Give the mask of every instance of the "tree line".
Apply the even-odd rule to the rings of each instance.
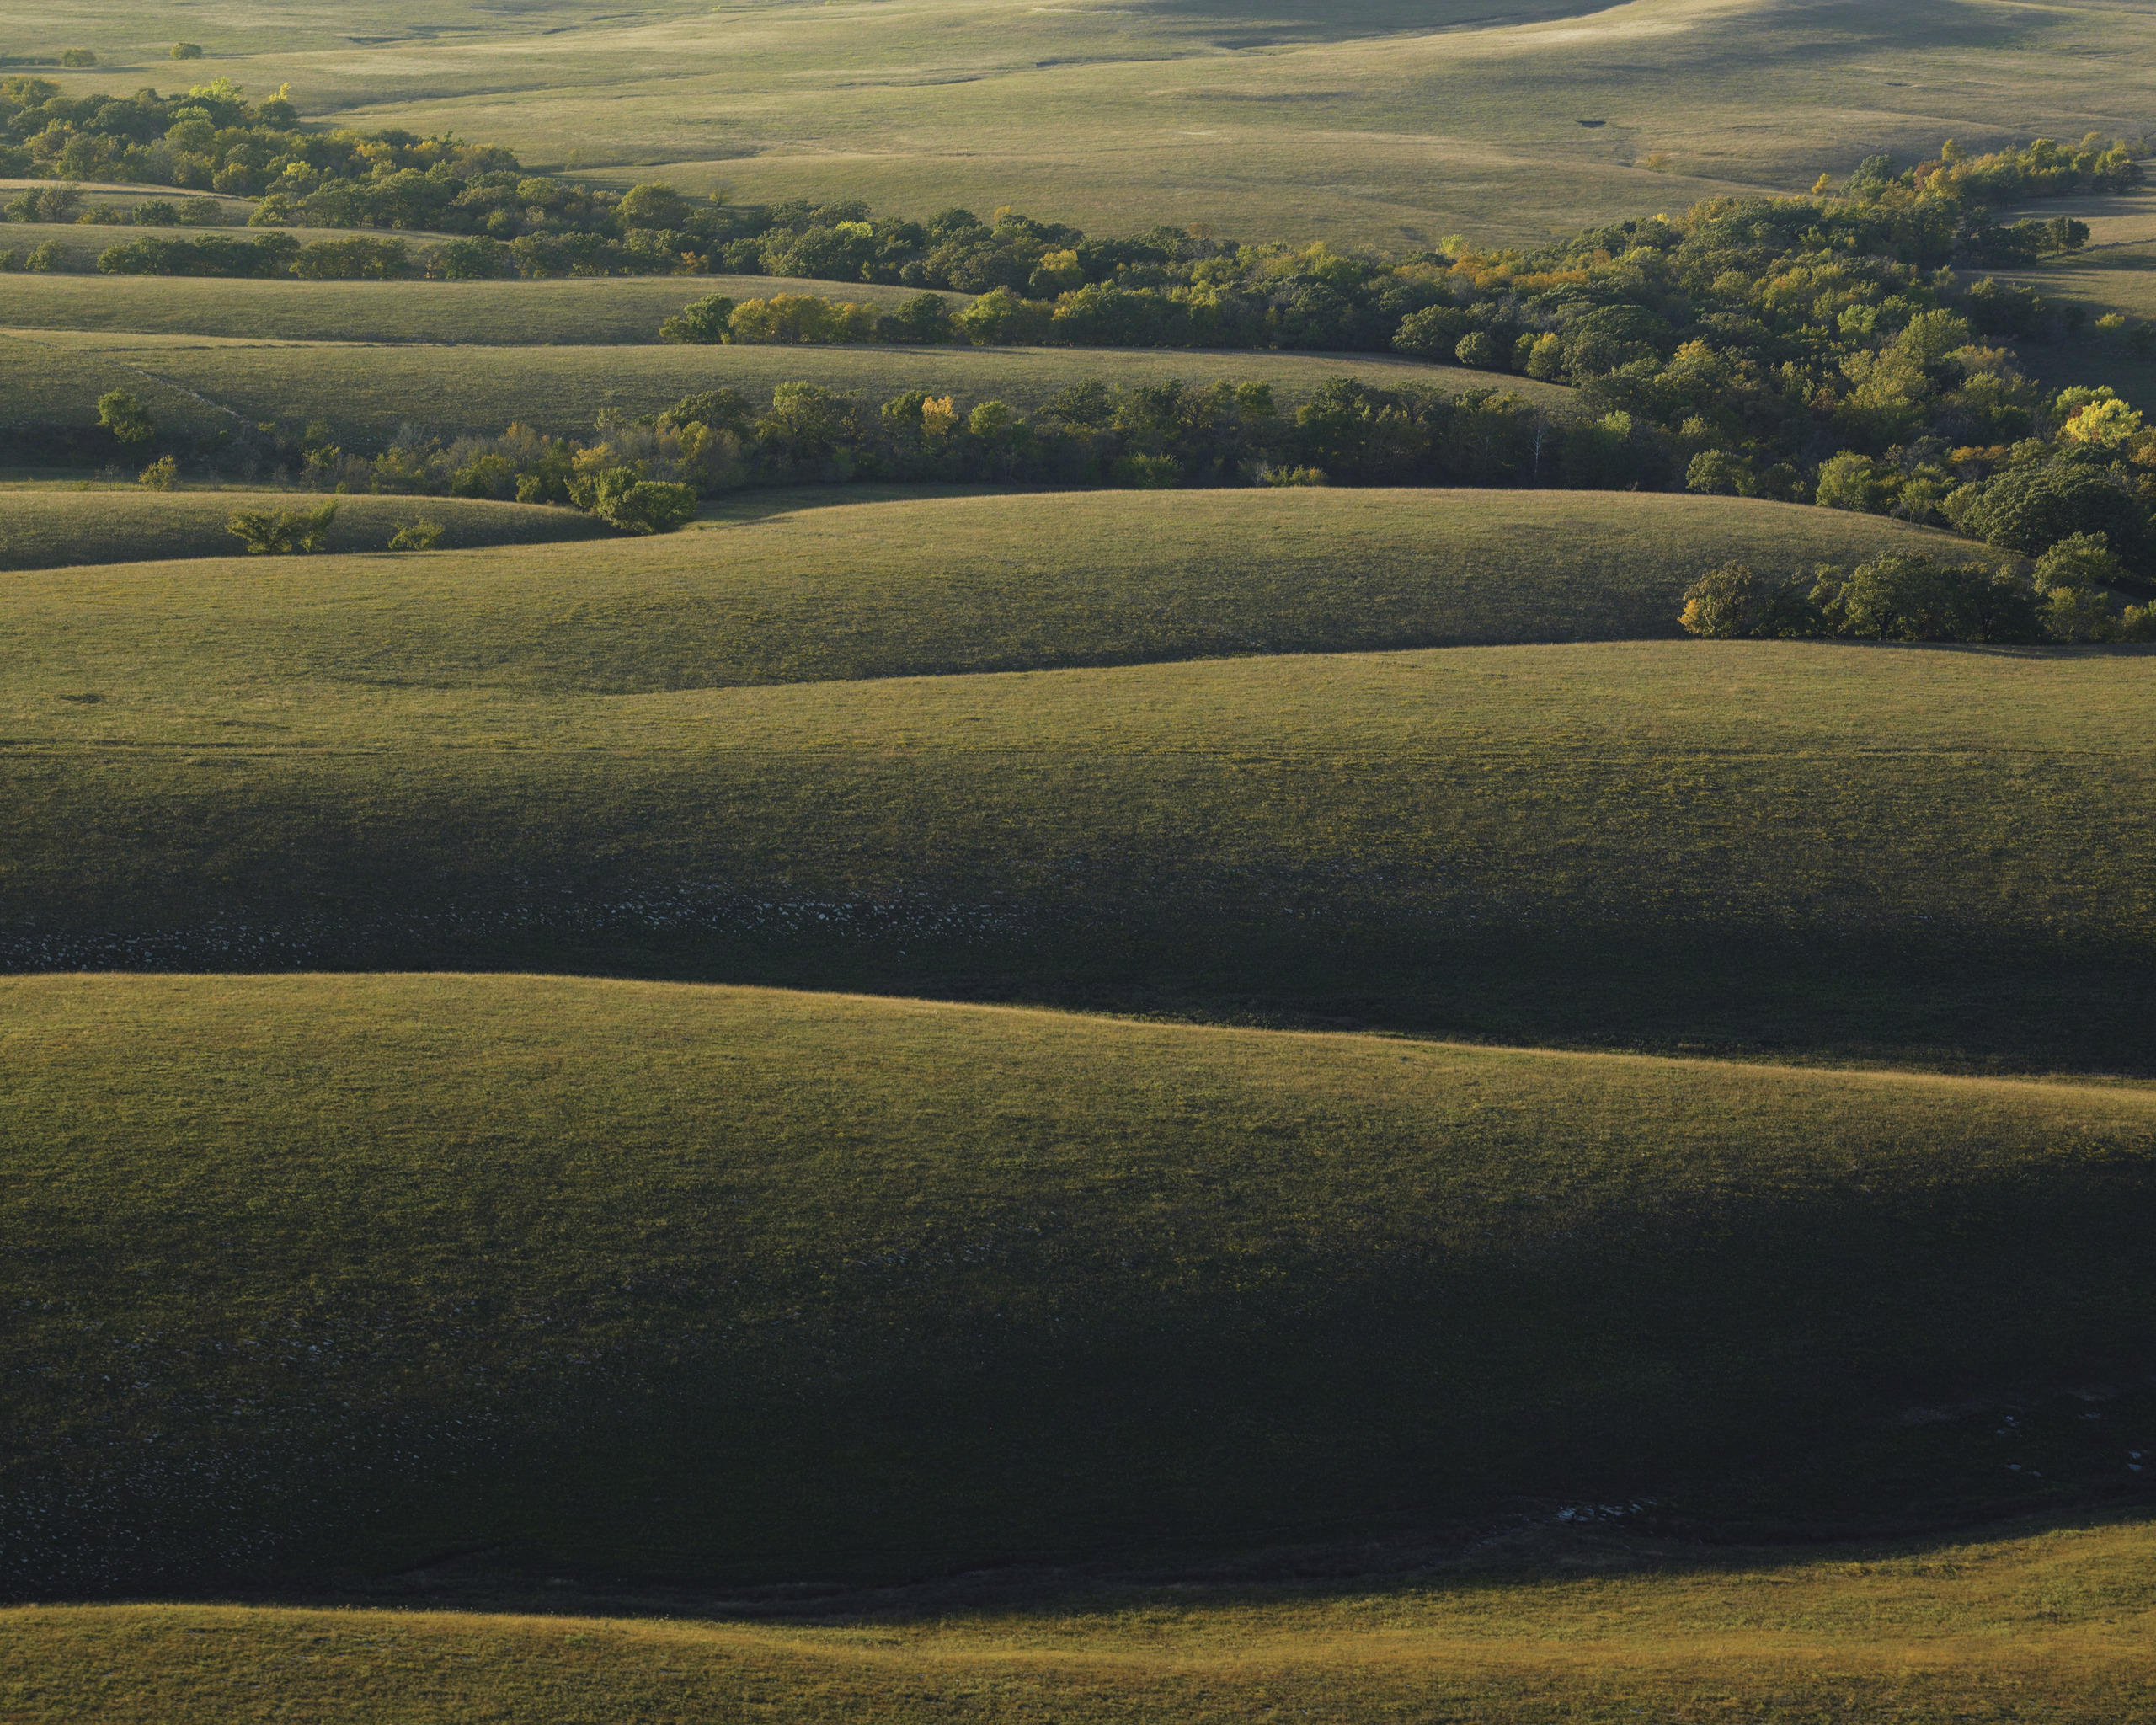
[[[1732,563],[1710,572],[1688,589],[1678,621],[1687,633],[1706,638],[1816,638],[1833,637],[1902,642],[1953,642],[1993,644],[2156,642],[2156,605],[2122,603],[2116,590],[2132,579],[2100,531],[2071,534],[2052,544],[2030,569],[1903,553],[1885,555],[1849,568],[1822,563],[1812,574],[1769,584],[1747,563]]]

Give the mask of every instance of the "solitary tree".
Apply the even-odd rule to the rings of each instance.
[[[130,446],[148,441],[155,434],[154,424],[141,403],[129,393],[115,389],[101,396],[97,402],[99,424],[109,430],[123,444]]]
[[[168,51],[168,57],[176,61],[196,60],[203,57],[205,51],[200,45],[187,42],[176,42]]]

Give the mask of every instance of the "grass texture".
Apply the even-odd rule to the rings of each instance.
[[[367,343],[469,344],[494,346],[658,344],[661,322],[697,298],[718,292],[740,300],[794,292],[891,307],[914,295],[915,289],[765,276],[682,276],[461,282],[432,281],[351,282],[24,274],[0,276],[0,326],[24,328]],[[36,231],[63,237],[137,231],[61,227]],[[33,229],[0,227],[0,248]],[[945,293],[955,308],[970,296]],[[299,229],[302,240],[328,236]]]
[[[728,688],[670,595],[595,601],[571,588],[497,597],[447,635],[411,595],[435,563],[382,560],[382,601],[337,615],[307,564],[15,576],[8,591],[0,917],[10,967],[507,964],[1386,1024],[1512,1039],[2143,1072],[2149,972],[2151,696],[2144,649],[1885,649],[1854,644],[1636,643],[1334,654]],[[314,618],[265,629],[265,597]]]
[[[2156,1400],[2146,1388],[2156,1093],[2147,1087],[1867,1074],[1115,1022],[1005,1008],[552,977],[375,975],[23,977],[0,983],[4,1231],[13,1268],[4,1352],[16,1434],[0,1477],[8,1586],[19,1592],[280,1585],[385,1573],[478,1550],[500,1571],[718,1584],[903,1578],[1004,1562],[1150,1561],[1592,1503],[1629,1525],[1786,1535],[2133,1499]]]
[[[2156,1705],[2144,1645],[2152,1631],[2148,1524],[2096,1522],[1942,1545],[1655,1562],[1589,1552],[1623,1573],[1438,1575],[1396,1586],[1104,1591],[1054,1606],[962,1606],[910,1617],[772,1623],[584,1615],[500,1616],[440,1610],[334,1610],[168,1605],[22,1608],[0,1616],[0,1680],[25,1722],[97,1717],[118,1725],[285,1718],[296,1706],[337,1718],[427,1725],[485,1717],[625,1722],[942,1718],[1238,1721],[1273,1717],[1342,1722],[1439,1717],[1466,1725],[1628,1725],[1636,1718],[1730,1717],[1829,1725],[1901,1718],[2128,1725]]]
[[[995,398],[1028,411],[1076,381],[1095,378],[1121,387],[1181,380],[1270,382],[1280,403],[1291,407],[1331,378],[1348,375],[1390,387],[1412,382],[1456,391],[1492,386],[1569,412],[1572,391],[1520,377],[1369,355],[1236,351],[731,345],[634,348],[374,345],[342,342],[276,343],[206,338],[13,331],[0,335],[0,358],[24,361],[10,380],[8,416],[17,423],[93,425],[96,397],[105,387],[152,386],[142,398],[158,423],[200,432],[242,422],[329,423],[344,437],[378,441],[406,425],[442,431],[495,431],[515,419],[559,435],[588,430],[601,408],[649,415],[691,392],[732,386],[760,405],[781,382],[807,381],[879,403],[912,387],[955,393],[962,406]]]
[[[1678,206],[1741,184],[1794,191],[1879,149],[1909,160],[1952,136],[1974,149],[2032,134],[2138,133],[2152,22],[2137,11],[2003,8],[1968,0],[1922,9],[1776,6],[1769,0],[1651,0],[1601,8],[1585,0],[1357,0],[1315,11],[1271,0],[1187,0],[1136,8],[1088,0],[1063,8],[1008,8],[975,0],[768,3],[598,14],[559,0],[449,21],[392,0],[333,15],[253,2],[221,9],[211,57],[182,77],[231,76],[253,90],[288,81],[309,116],[507,142],[536,166],[731,189],[739,196],[857,197],[916,216],[958,202],[985,214],[1002,203],[1106,232],[1208,222],[1228,234],[1425,245],[1454,230],[1506,242]],[[117,89],[174,77],[151,24],[111,0],[65,0],[24,25],[13,51],[56,56],[72,40],[93,42],[111,63],[60,77],[69,89]]]
[[[739,494],[686,531],[655,538],[430,556],[391,567],[376,556],[127,569],[84,588],[73,579],[15,584],[8,611],[23,645],[65,638],[103,656],[156,654],[173,606],[196,621],[199,672],[218,678],[305,680],[325,671],[358,681],[440,682],[542,694],[631,692],[1273,654],[1531,641],[1675,637],[1683,590],[1709,567],[1741,558],[1772,577],[1897,550],[1935,551],[1954,542],[1892,519],[1735,499],[1446,489],[1321,489],[1011,494],[918,487],[859,486]],[[310,505],[309,497],[39,487],[0,488],[0,531],[20,564],[157,555],[235,556],[226,514],[251,503]],[[430,513],[469,540],[603,533],[584,515],[517,505],[389,497],[340,499],[338,533],[377,551],[398,520]]]
[[[150,492],[136,486],[0,483],[0,571],[205,557],[231,558],[239,547],[226,525],[235,510],[312,509],[326,499],[284,493],[229,489]],[[530,544],[613,537],[601,523],[574,510],[483,500],[361,495],[341,497],[328,541],[331,553],[382,550],[402,523],[425,518],[442,525],[444,548]]]

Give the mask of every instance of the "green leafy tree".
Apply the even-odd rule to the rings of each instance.
[[[1742,457],[1725,450],[1710,449],[1694,455],[1686,469],[1686,489],[1697,494],[1722,495],[1749,495],[1753,489],[1754,478],[1750,464]]]
[[[145,488],[158,491],[169,492],[178,489],[179,483],[179,466],[175,457],[167,455],[151,463],[143,469],[138,477],[139,482]]]
[[[59,270],[64,259],[63,249],[56,239],[47,239],[28,253],[26,269],[33,273],[51,273]]]
[[[1737,638],[1752,634],[1757,626],[1767,597],[1766,585],[1748,564],[1734,561],[1707,572],[1687,589],[1678,622],[1689,634],[1706,638]]]
[[[1496,340],[1486,330],[1473,330],[1458,340],[1454,349],[1454,357],[1463,366],[1481,370],[1496,370],[1500,366],[1500,354]]]
[[[595,481],[591,512],[619,531],[637,536],[675,531],[696,518],[696,499],[693,488],[685,484],[640,478],[632,468],[622,467],[600,473]]]
[[[953,340],[956,328],[948,302],[942,295],[927,292],[912,296],[881,317],[877,334],[883,340],[911,344],[944,344]]]
[[[186,61],[201,59],[204,56],[205,51],[201,45],[188,42],[175,42],[168,51],[168,58],[176,61]]]
[[[690,202],[671,186],[663,182],[648,182],[633,186],[623,195],[618,207],[619,219],[625,227],[676,231],[684,227],[690,216]]]
[[[735,301],[725,296],[714,294],[686,305],[680,314],[666,318],[660,326],[661,339],[670,343],[698,344],[719,344],[730,339],[731,322],[736,309]]]
[[[140,401],[126,391],[115,390],[100,396],[97,401],[98,422],[123,444],[131,446],[148,441],[155,434],[155,425]]]
[[[227,531],[243,541],[250,554],[275,555],[318,553],[326,548],[328,533],[338,511],[339,505],[332,499],[313,510],[236,510],[227,522]]]
[[[2073,534],[2055,542],[2036,563],[2032,584],[2040,599],[2044,626],[2052,638],[2067,642],[2100,641],[2113,638],[2119,622],[2107,588],[2125,579],[2125,570],[2101,531]]]

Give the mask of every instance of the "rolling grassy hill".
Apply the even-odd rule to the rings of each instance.
[[[1,915],[9,966],[462,965],[604,970],[1396,1025],[1513,1039],[2148,1071],[2151,693],[2145,650],[1877,649],[1850,644],[1641,643],[1340,654],[726,688],[672,595],[595,604],[556,588],[536,614],[506,593],[446,641],[414,592],[440,560],[379,563],[383,606],[310,599],[308,566],[15,576],[10,589]],[[262,628],[263,597],[320,617]]]
[[[1497,387],[1569,413],[1573,392],[1521,377],[1364,355],[1080,349],[721,346],[546,347],[378,345],[339,342],[276,343],[185,336],[137,336],[16,330],[0,334],[0,357],[25,361],[11,378],[7,415],[14,424],[94,425],[96,395],[115,386],[136,389],[158,421],[196,432],[242,421],[329,422],[343,437],[378,441],[406,423],[446,431],[495,431],[516,419],[558,435],[588,430],[601,408],[648,415],[693,391],[733,386],[760,403],[779,382],[805,380],[878,402],[915,387],[956,393],[963,405],[995,398],[1027,410],[1083,378],[1127,386],[1172,380],[1270,382],[1279,402],[1290,406],[1337,376],[1450,389]]]
[[[195,620],[184,676],[218,681],[406,682],[588,695],[1373,648],[1675,637],[1683,590],[1706,569],[1738,558],[1774,577],[1899,550],[1958,553],[1959,541],[1887,518],[1722,497],[1438,489],[1298,489],[1003,494],[925,487],[857,486],[737,494],[686,532],[622,540],[574,512],[494,503],[378,496],[343,499],[336,534],[377,552],[398,521],[430,513],[470,543],[495,534],[516,547],[491,554],[435,554],[391,569],[378,557],[248,559],[223,530],[229,510],[257,502],[307,505],[307,496],[39,487],[0,489],[0,561],[113,563],[157,553],[223,560],[13,585],[7,615],[18,649],[32,660],[57,653],[95,682],[95,665],[159,654],[174,608]],[[596,535],[609,540],[536,552],[528,542]]]
[[[472,344],[499,346],[658,344],[661,322],[696,298],[718,292],[741,300],[792,292],[889,306],[911,296],[915,290],[771,276],[625,277],[535,280],[353,282],[24,274],[0,276],[0,327],[357,343]],[[0,228],[0,248],[14,243],[29,228]],[[60,230],[61,233],[125,233],[132,230]],[[946,293],[953,306],[964,305],[969,296]]]
[[[327,499],[290,493],[221,489],[156,493],[131,486],[43,483],[0,483],[0,571],[202,557],[232,558],[239,545],[226,527],[235,510],[312,508]],[[382,550],[402,523],[427,517],[443,525],[443,547],[516,545],[615,537],[602,523],[576,510],[474,499],[365,496],[340,497],[328,538],[331,553]]]
[[[1105,232],[1206,222],[1235,237],[1314,236],[1419,247],[1454,230],[1508,242],[1690,202],[1740,184],[1796,190],[1879,149],[1912,158],[1951,136],[1975,148],[2031,133],[2139,132],[2152,24],[2137,11],[1783,7],[1767,0],[1648,0],[1605,9],[1584,0],[1361,1],[1311,9],[1272,0],[1015,9],[964,0],[594,13],[558,1],[448,20],[396,0],[333,16],[253,3],[220,10],[211,58],[182,77],[226,74],[257,90],[289,80],[309,117],[506,142],[532,164],[732,189],[738,196],[857,197],[918,217],[956,202],[985,212],[1003,203]],[[173,78],[147,22],[109,0],[67,0],[25,24],[13,51],[56,56],[72,40],[94,45],[112,64],[60,77],[74,90]]]
[[[521,1603],[537,1616],[403,1609],[360,1612],[169,1605],[15,1610],[0,1619],[0,1680],[26,1722],[96,1717],[124,1724],[283,1718],[295,1703],[349,1719],[429,1725],[489,1713],[611,1722],[674,1718],[929,1721],[958,1712],[984,1719],[1240,1721],[1272,1717],[1356,1722],[1441,1712],[1461,1725],[1610,1725],[1716,1713],[1847,1725],[1891,1717],[2045,1720],[2112,1725],[2148,1709],[2151,1535],[2144,1524],[2095,1522],[1949,1544],[1746,1553],[1706,1562],[1631,1537],[1552,1547],[1540,1569],[1448,1566],[1396,1585],[1093,1587],[1065,1601],[1011,1601],[961,1586],[884,1611],[825,1607],[825,1620],[700,1621],[608,1610],[579,1594]]]
[[[1264,1544],[1443,1527],[1527,1503],[1622,1505],[1626,1526],[1788,1535],[2145,1498],[2127,1453],[2147,1440],[2156,1095],[2148,1087],[1863,1074],[1126,1023],[915,1001],[528,976],[68,976],[0,982],[10,1323],[2,1332],[15,1432],[0,1474],[8,1588],[24,1592],[284,1584],[383,1573],[483,1548],[497,1571],[717,1584],[901,1578],[1011,1560],[1167,1562]]]

